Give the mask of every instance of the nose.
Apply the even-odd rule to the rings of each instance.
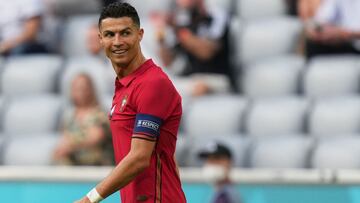
[[[123,43],[123,41],[120,35],[121,34],[116,34],[114,38],[113,45],[119,47],[117,46],[121,46]]]

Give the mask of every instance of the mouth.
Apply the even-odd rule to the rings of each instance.
[[[128,51],[126,50],[118,49],[120,50],[112,50],[112,53],[116,55],[123,55]]]

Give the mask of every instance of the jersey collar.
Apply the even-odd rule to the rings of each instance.
[[[116,87],[121,86],[125,86],[127,87],[135,78],[143,73],[150,67],[154,65],[153,61],[152,59],[148,59],[138,68],[135,71],[128,75],[123,78],[120,79],[116,78],[115,83]]]

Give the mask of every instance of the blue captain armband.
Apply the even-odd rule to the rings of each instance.
[[[137,114],[136,116],[134,129],[133,132],[135,134],[139,134],[146,135],[150,137],[157,138],[160,134],[160,128],[162,123],[162,119],[158,118],[158,117],[146,114]]]

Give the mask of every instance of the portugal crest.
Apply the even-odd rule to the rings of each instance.
[[[125,108],[128,98],[128,95],[124,95],[121,101],[120,112],[123,112]]]

